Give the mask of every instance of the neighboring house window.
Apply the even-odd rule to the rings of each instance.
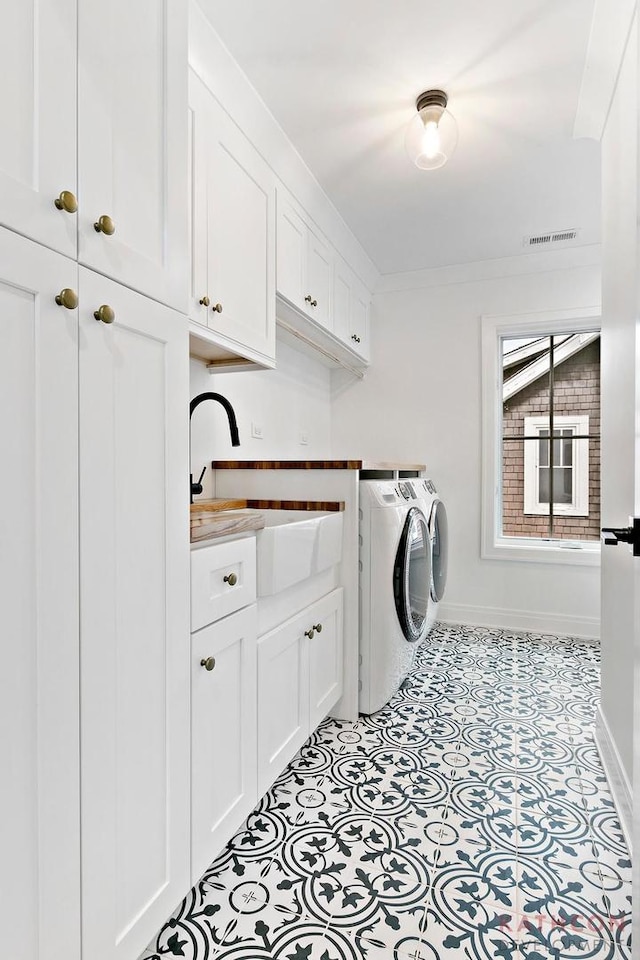
[[[538,442],[524,442],[524,514],[548,516],[550,511],[551,482],[553,478],[553,502],[555,516],[589,517],[589,439],[574,439],[589,436],[589,416],[564,416],[554,417],[554,441],[552,450],[549,441],[549,417],[524,417],[524,436],[538,436]],[[553,455],[553,477],[550,462]]]
[[[482,557],[491,558],[582,563],[599,563],[600,501],[600,339],[598,311],[565,311],[563,315],[543,314],[520,317],[484,317],[482,323],[483,432],[483,476]]]

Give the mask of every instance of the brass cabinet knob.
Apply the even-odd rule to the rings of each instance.
[[[355,334],[351,334],[351,339],[358,343],[362,342],[361,341],[361,338]]]
[[[211,656],[206,658],[201,659],[200,664],[202,666],[209,672],[214,669],[216,664],[215,657]]]
[[[94,228],[98,233],[102,233],[108,236],[115,234],[115,224],[111,217],[107,215],[102,215],[94,224]]]
[[[318,633],[321,633],[323,628],[322,624],[321,623],[317,623],[319,624],[314,625],[313,629]]]
[[[313,626],[310,630],[306,631],[305,631],[304,635],[310,639],[313,639],[314,635],[314,628]]]
[[[235,573],[231,573],[223,577],[223,581],[227,583],[231,586],[235,586],[238,581],[237,575]]]
[[[315,308],[318,304],[318,301],[314,299],[311,302],[311,306]]]
[[[78,295],[72,288],[63,288],[55,298],[55,302],[60,306],[62,306],[69,310],[75,310],[78,305]]]
[[[210,301],[209,297],[205,295],[205,296],[200,299],[199,301],[200,305],[207,307],[210,305]]]
[[[77,212],[78,206],[77,200],[75,196],[71,191],[64,190],[60,193],[59,197],[54,200],[54,204],[58,210],[60,210],[72,214]]]
[[[112,307],[106,304],[102,304],[94,313],[95,320],[101,321],[106,324],[112,324],[115,319],[115,312]]]
[[[311,295],[308,295],[304,297],[305,302],[306,302],[310,304],[312,303],[312,299]]]
[[[212,307],[212,311],[220,314],[223,312],[223,308],[222,304],[218,302]]]

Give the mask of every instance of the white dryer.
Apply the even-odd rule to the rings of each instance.
[[[431,578],[429,602],[427,616],[427,632],[430,632],[437,619],[438,606],[444,594],[447,577],[448,549],[448,524],[445,506],[438,494],[434,482],[429,479],[418,479],[410,481],[415,492],[422,502],[424,512],[427,518],[431,548]]]
[[[413,481],[393,481],[365,480],[360,483],[360,679],[359,708],[361,713],[369,714],[381,709],[396,691],[411,669],[417,647],[428,633],[428,611],[431,592],[431,542],[424,500],[416,491]]]

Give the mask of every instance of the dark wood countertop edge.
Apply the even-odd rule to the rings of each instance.
[[[351,470],[376,470],[425,471],[427,467],[423,464],[416,464],[354,460],[310,460],[306,461],[288,460],[262,460],[230,461],[218,460],[210,462],[212,469],[227,470]]]
[[[249,499],[247,503],[248,508],[258,510],[281,510],[329,512],[341,512],[345,510],[345,501],[339,501],[268,500],[267,500]]]
[[[221,514],[226,515],[238,510],[253,510],[257,511],[278,510],[285,510],[315,512],[341,512],[345,510],[345,501],[291,500],[261,499],[246,499],[244,500],[234,500],[235,506],[225,507],[219,510],[204,507],[199,510],[197,501],[191,505],[191,517],[200,519],[204,517],[209,517],[213,518]]]

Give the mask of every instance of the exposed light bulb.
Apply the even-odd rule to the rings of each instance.
[[[437,122],[434,120],[429,120],[425,125],[424,134],[422,140],[422,153],[430,160],[434,159],[441,151],[441,145]]]
[[[420,170],[434,170],[443,166],[455,149],[457,141],[457,125],[455,120],[446,108],[448,98],[443,90],[429,90],[419,96],[416,102],[417,112],[407,130],[405,141],[407,151],[411,159]]]

